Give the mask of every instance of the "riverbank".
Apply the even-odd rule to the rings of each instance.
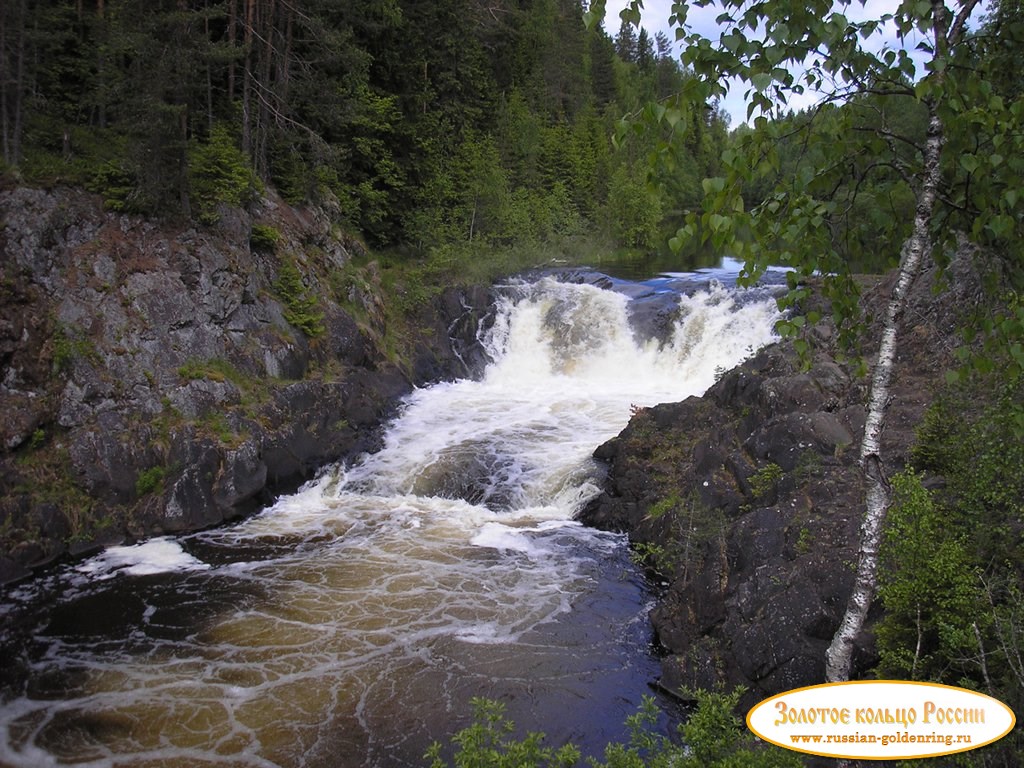
[[[246,210],[225,208],[213,227],[174,226],[106,211],[97,196],[74,190],[14,188],[0,192],[0,251],[4,264],[0,310],[0,406],[7,415],[0,430],[0,584],[16,580],[68,553],[79,555],[104,546],[166,533],[202,529],[256,510],[314,476],[319,467],[373,447],[381,424],[399,397],[424,382],[471,374],[481,363],[476,324],[492,303],[486,289],[449,288],[408,298],[395,313],[397,298],[385,296],[379,265],[354,266],[363,246],[338,228],[326,210],[292,208],[270,195]]]
[[[788,342],[769,346],[732,371],[725,372],[704,396],[636,411],[626,430],[594,453],[610,469],[605,490],[582,515],[588,525],[625,532],[663,589],[650,617],[663,655],[660,687],[678,694],[681,689],[746,686],[748,702],[824,679],[824,653],[838,625],[851,588],[862,512],[862,480],[857,462],[869,376],[837,348],[833,325],[826,319],[809,331],[814,354],[805,370]],[[917,280],[901,330],[901,344],[883,441],[886,471],[893,474],[906,465],[919,422],[953,362],[963,315],[980,304],[982,283],[965,251],[942,275],[934,268]],[[867,322],[862,349],[875,350],[879,331],[877,321],[891,288],[891,278],[864,280],[862,304]],[[877,662],[870,625],[858,641],[854,670],[865,671]]]

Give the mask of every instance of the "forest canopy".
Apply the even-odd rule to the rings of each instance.
[[[610,142],[617,120],[679,90],[687,76],[667,38],[624,24],[613,37],[599,27],[585,28],[580,0],[451,0],[441,3],[382,0],[356,3],[330,0],[9,0],[0,10],[0,92],[3,167],[8,177],[41,185],[76,184],[100,193],[112,210],[214,223],[221,204],[242,205],[271,184],[287,202],[324,204],[373,246],[405,245],[421,252],[455,242],[500,246],[596,231],[622,247],[663,247],[675,213],[700,199],[700,179],[714,172],[727,132],[727,120],[713,104],[687,128],[686,154],[671,185],[649,186],[646,159],[665,137],[637,135],[617,152]]]

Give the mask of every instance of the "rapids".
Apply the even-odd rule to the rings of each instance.
[[[0,648],[7,668],[0,675],[0,766],[237,766],[324,767],[421,765],[425,748],[467,724],[474,695],[500,699],[523,730],[544,730],[553,744],[572,739],[592,755],[623,734],[623,719],[635,710],[657,670],[646,622],[648,590],[621,536],[585,529],[573,517],[599,490],[600,472],[590,453],[626,425],[632,408],[701,394],[717,375],[771,340],[776,307],[768,292],[743,292],[706,279],[681,294],[671,279],[603,288],[549,278],[506,286],[484,343],[492,361],[480,379],[436,384],[413,392],[388,426],[381,451],[336,468],[252,518],[212,531],[115,548],[12,589],[0,600]],[[679,299],[675,321],[665,340],[638,338],[630,322],[632,294],[668,291]]]

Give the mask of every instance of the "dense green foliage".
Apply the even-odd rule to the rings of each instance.
[[[697,705],[685,723],[679,725],[671,738],[659,729],[660,713],[653,699],[646,698],[638,712],[626,719],[631,738],[628,743],[613,743],[606,746],[603,762],[589,758],[586,764],[594,768],[792,768],[803,764],[796,753],[757,742],[735,714],[742,689],[728,694],[700,690],[693,693]],[[427,755],[432,768],[502,768],[549,768],[582,765],[579,749],[571,744],[555,749],[544,745],[544,734],[532,733],[521,739],[511,737],[516,725],[504,717],[504,707],[498,702],[481,699],[473,699],[475,722],[453,737],[454,761],[451,765],[442,758],[442,745],[434,744]]]
[[[455,768],[501,768],[558,767],[569,768],[577,763],[581,754],[575,746],[569,744],[557,749],[544,746],[544,734],[531,733],[521,740],[510,737],[516,726],[504,716],[504,706],[499,702],[475,697],[471,702],[474,712],[474,723],[456,734],[452,740],[457,749],[454,761]],[[435,743],[425,756],[431,760],[431,768],[446,768],[447,764],[441,756],[441,744]]]
[[[319,307],[319,300],[316,294],[308,289],[303,283],[301,271],[290,261],[284,261],[281,265],[278,278],[273,285],[285,307],[285,318],[290,325],[301,330],[307,337],[314,338],[324,334],[323,314]]]
[[[0,7],[0,130],[7,177],[37,184],[75,183],[100,192],[113,210],[191,218],[206,225],[218,221],[220,205],[244,205],[270,184],[289,202],[326,204],[371,244],[464,252],[549,242],[588,233],[628,247],[661,248],[674,224],[667,216],[700,196],[700,177],[715,163],[726,135],[724,115],[709,109],[698,126],[705,139],[692,144],[683,162],[689,170],[682,184],[648,187],[643,162],[659,137],[635,136],[617,153],[610,142],[617,119],[654,99],[679,90],[687,78],[668,41],[626,26],[614,40],[599,27],[585,29],[581,0],[415,2],[407,0],[281,2],[277,0],[13,0]]]
[[[879,675],[963,685],[998,697],[1018,712],[1024,704],[1024,595],[1021,590],[1024,575],[1024,442],[1018,438],[1024,422],[1024,391],[1020,380],[1010,383],[992,376],[950,388],[932,407],[919,429],[913,470],[893,478],[896,494],[884,541],[880,594],[886,612],[876,631],[881,657]],[[991,758],[981,754],[979,764]]]

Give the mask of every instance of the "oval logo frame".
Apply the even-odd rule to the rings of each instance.
[[[826,757],[871,760],[902,760],[948,755],[971,750],[994,743],[1008,734],[1015,726],[1016,716],[1007,705],[993,697],[963,688],[943,684],[893,680],[865,680],[823,684],[790,690],[765,699],[750,709],[746,717],[747,727],[762,740],[790,750]]]

